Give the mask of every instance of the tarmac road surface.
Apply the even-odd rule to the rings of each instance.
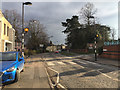
[[[118,67],[107,65],[100,64],[93,62],[83,60],[79,59],[74,56],[75,57],[69,57],[58,54],[52,53],[43,53],[45,54],[41,54],[31,57],[31,58],[26,60],[27,62],[25,65],[25,72],[21,73],[21,76],[19,81],[18,82],[6,85],[5,86],[4,88],[50,88],[50,87],[47,74],[46,73],[45,68],[43,62],[44,61],[46,60],[46,64],[49,65],[47,66],[59,72],[60,78],[60,83],[68,88],[117,88],[120,86],[119,83],[120,83],[119,76],[120,78],[119,73],[120,71]]]

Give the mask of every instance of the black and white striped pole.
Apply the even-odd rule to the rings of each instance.
[[[98,36],[99,35],[95,35],[94,42],[94,49],[95,57],[95,61],[97,61],[97,40]],[[95,17],[93,16],[89,16],[89,18],[93,18],[94,20],[94,30],[95,34],[96,34],[96,30],[95,23]]]
[[[96,44],[97,37],[95,35],[95,43],[94,41],[95,47],[94,45],[95,53],[95,61],[97,61],[97,52],[96,47],[97,49]]]
[[[22,4],[22,55],[24,58],[24,33],[25,35],[24,30],[24,5],[32,5],[32,3],[30,2],[25,2],[23,3]]]

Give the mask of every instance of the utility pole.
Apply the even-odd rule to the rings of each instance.
[[[22,3],[22,55],[24,58],[24,3]]]
[[[32,5],[32,3],[30,2],[24,2],[26,3],[22,3],[22,55],[24,58],[24,33],[25,35],[24,30],[24,5]]]

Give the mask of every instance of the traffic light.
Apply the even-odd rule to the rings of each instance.
[[[96,38],[100,37],[99,36],[99,34],[96,34]]]
[[[25,28],[24,31],[27,32],[30,30],[27,28]]]

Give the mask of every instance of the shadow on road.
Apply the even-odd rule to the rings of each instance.
[[[60,76],[65,76],[78,74],[86,72],[84,73],[86,74],[84,74],[81,76],[79,77],[87,77],[101,75],[99,74],[104,73],[109,73],[117,70],[113,69],[110,69],[102,67],[94,66],[90,65],[86,64],[88,65],[82,65],[83,66],[86,68],[72,70],[71,71],[67,71],[60,73]],[[76,63],[81,66],[81,64],[81,63],[74,61]],[[99,73],[97,70],[98,70],[102,73]],[[74,66],[73,65],[73,67],[74,67]]]

